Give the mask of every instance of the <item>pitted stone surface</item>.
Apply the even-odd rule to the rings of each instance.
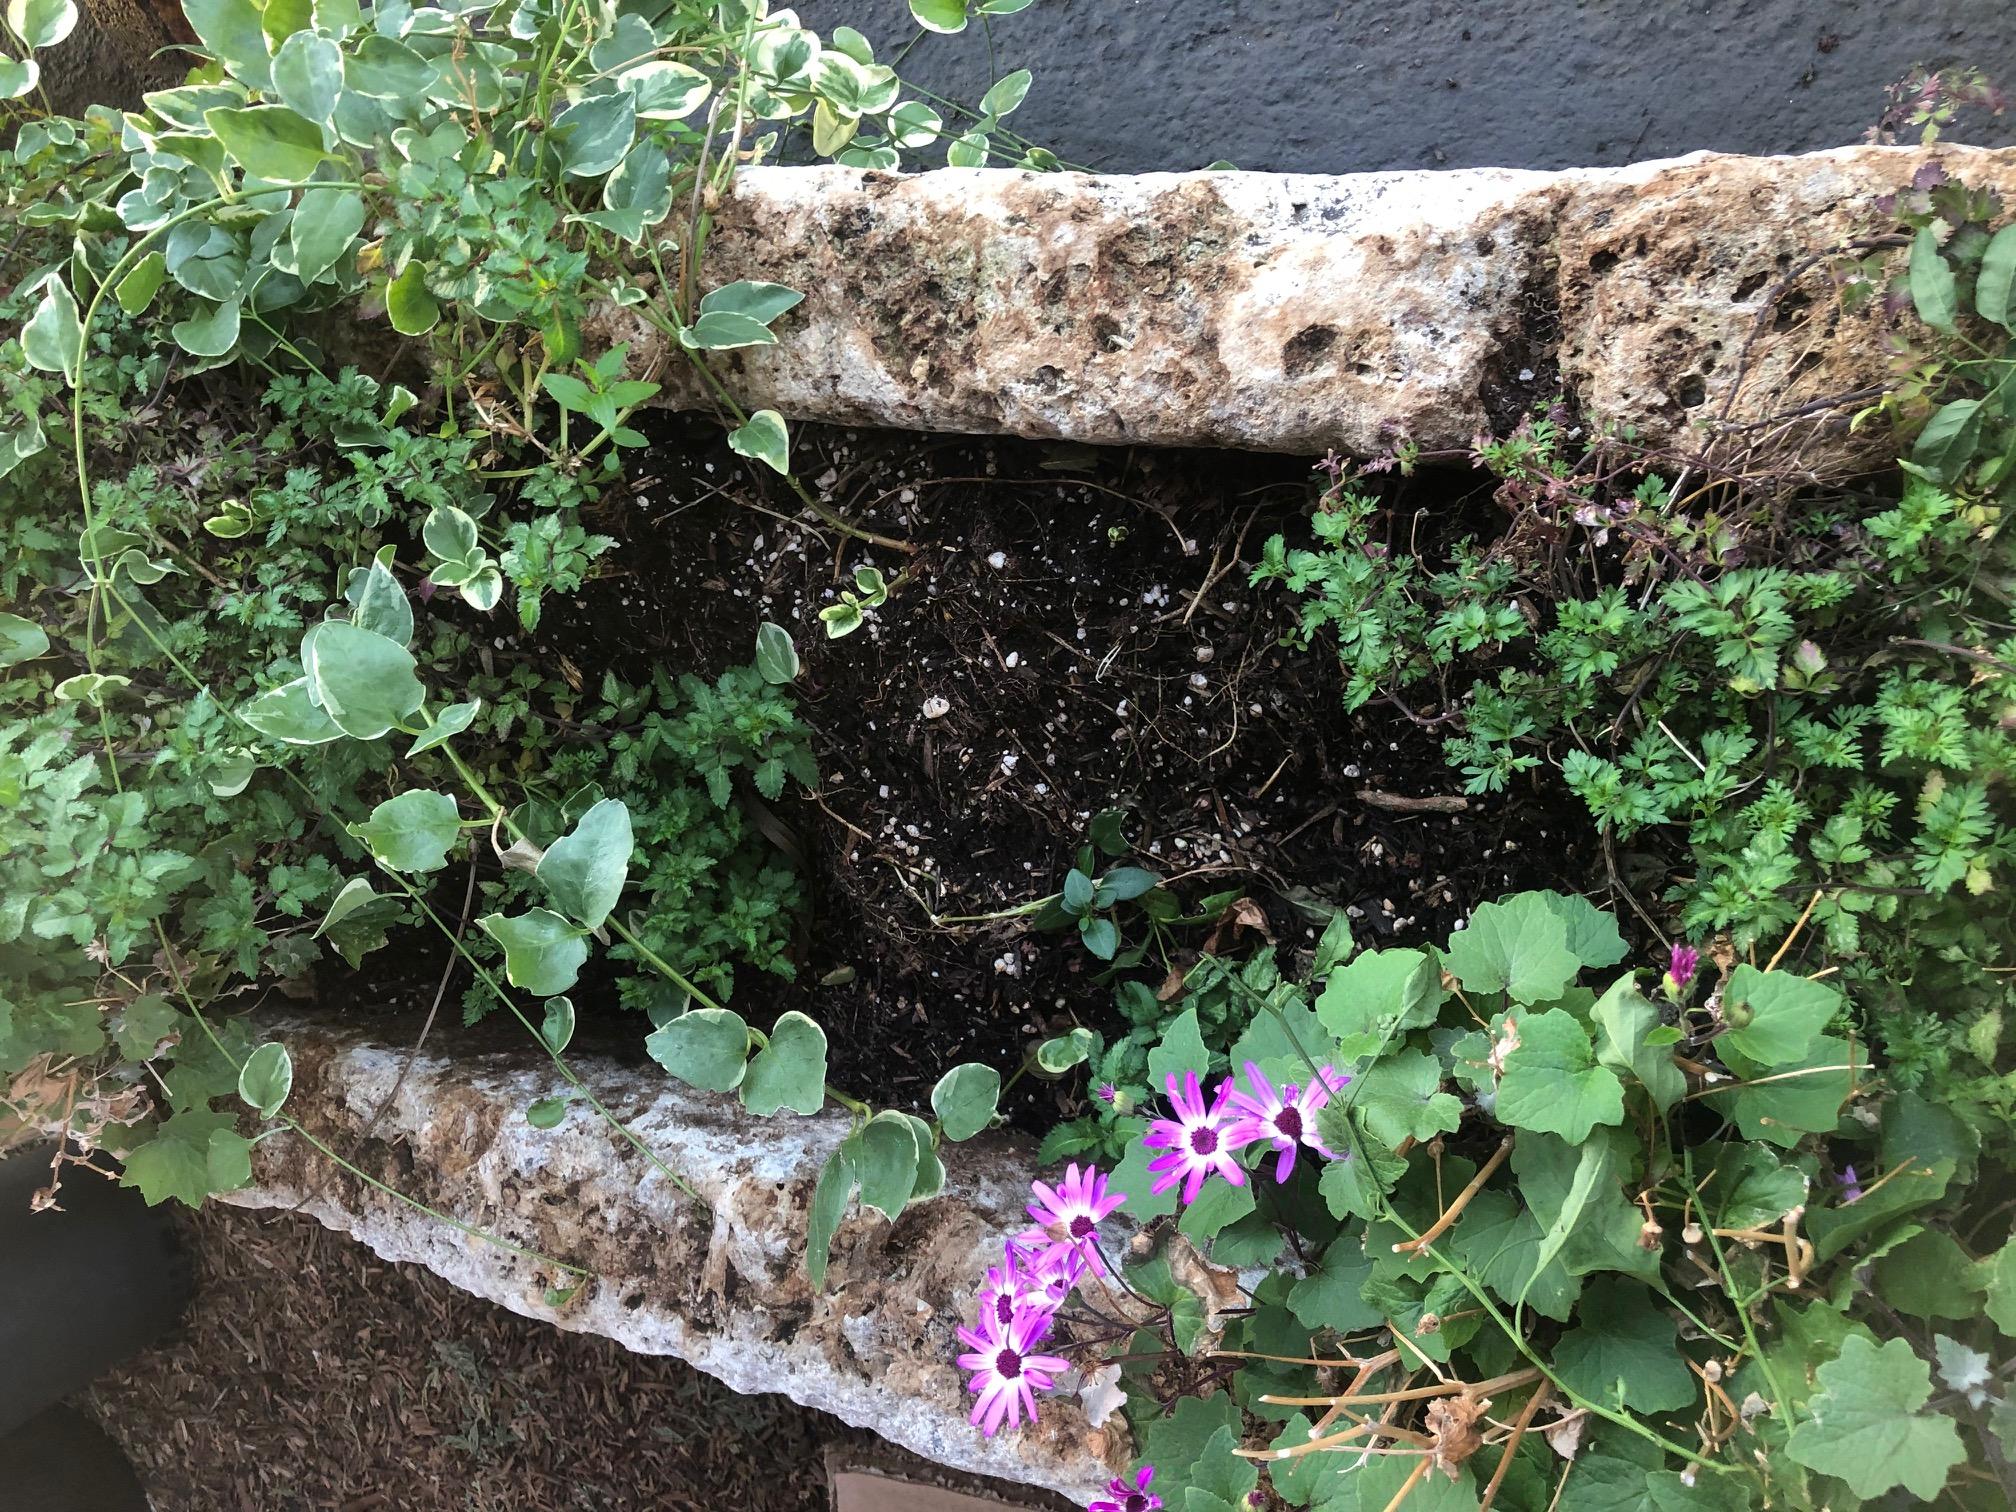
[[[513,1057],[419,1056],[356,1162],[385,1185],[458,1221],[595,1273],[567,1303],[549,1307],[544,1294],[573,1278],[458,1229],[331,1167],[296,1136],[279,1134],[258,1144],[254,1186],[223,1199],[252,1208],[291,1208],[318,1187],[304,1211],[392,1260],[421,1264],[460,1288],[561,1328],[604,1335],[639,1353],[676,1355],[744,1392],[775,1391],[878,1433],[943,1465],[1085,1496],[1127,1455],[1123,1429],[1092,1430],[1070,1394],[1047,1398],[1040,1426],[988,1440],[966,1421],[969,1404],[953,1329],[970,1315],[974,1293],[1007,1236],[1023,1228],[1033,1149],[993,1136],[946,1148],[947,1190],[891,1221],[855,1211],[836,1235],[826,1291],[815,1295],[803,1273],[805,1213],[821,1164],[847,1131],[844,1116],[752,1118],[732,1099],[689,1090],[659,1072],[574,1056],[569,1062],[599,1098],[698,1192],[689,1199],[580,1101],[553,1130],[533,1129],[525,1108],[568,1089],[549,1065]],[[406,1052],[326,1029],[282,1029],[297,1066],[288,1113],[331,1148],[347,1154],[397,1080]]]
[[[746,169],[715,210],[702,282],[760,279],[787,284],[807,297],[777,322],[778,345],[714,354],[714,367],[742,403],[812,420],[1118,443],[1372,453],[1402,435],[1431,450],[1456,449],[1562,393],[1593,417],[1631,422],[1650,443],[1698,448],[1712,422],[1743,439],[1765,435],[1817,472],[1850,471],[1861,458],[1842,411],[1808,406],[1885,380],[1891,319],[1878,306],[1842,316],[1817,265],[1792,292],[1777,286],[1811,257],[1886,228],[1876,202],[1935,161],[1953,176],[2016,196],[2016,149],[1851,147],[1787,158],[1704,154],[1622,168],[1548,173],[1498,169],[1318,176],[1230,172],[1106,176],[947,169],[907,176],[835,167]],[[710,397],[681,363],[662,362],[668,401],[706,408]],[[603,332],[649,358],[658,341],[618,312]]]

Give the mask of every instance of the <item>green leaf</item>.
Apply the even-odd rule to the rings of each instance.
[[[481,708],[480,700],[473,699],[468,701],[445,706],[433,715],[431,722],[422,734],[416,737],[408,752],[409,758],[439,745],[467,729]]]
[[[204,119],[211,131],[249,175],[273,183],[300,181],[310,178],[322,163],[335,160],[323,146],[322,129],[290,108],[278,105],[260,105],[243,108],[215,107],[204,112]]]
[[[1660,1256],[1639,1246],[1644,1214],[1624,1195],[1623,1185],[1635,1142],[1620,1133],[1598,1129],[1579,1147],[1548,1135],[1521,1135],[1510,1159],[1521,1197],[1542,1229],[1542,1239],[1534,1265],[1534,1276],[1543,1277],[1556,1257],[1571,1277],[1603,1270],[1620,1271],[1650,1281],[1658,1276]]]
[[[1084,1063],[1093,1053],[1096,1042],[1093,1032],[1081,1026],[1062,1035],[1040,1043],[1035,1054],[1035,1062],[1040,1070],[1052,1076],[1060,1075],[1077,1065]]]
[[[113,1037],[122,1055],[129,1061],[140,1062],[154,1058],[164,1043],[175,1046],[188,1021],[160,995],[142,995],[126,1006],[120,1016],[121,1022]],[[95,1038],[89,1049],[98,1049]],[[0,1014],[5,1014],[5,1008],[0,1006]]]
[[[1791,1460],[1844,1481],[1857,1496],[1874,1498],[1901,1485],[1926,1502],[1939,1495],[1951,1470],[1967,1458],[1955,1424],[1946,1416],[1920,1412],[1932,1394],[1930,1370],[1904,1339],[1892,1338],[1879,1347],[1852,1335],[1844,1342],[1839,1358],[1817,1368],[1821,1392],[1807,1404],[1811,1417],[1795,1425],[1785,1443]]]
[[[360,38],[344,64],[346,89],[372,99],[390,102],[407,102],[419,97],[434,78],[433,67],[414,50],[403,43],[382,33],[372,32]]]
[[[1228,1507],[1245,1508],[1248,1494],[1253,1492],[1258,1482],[1258,1467],[1252,1460],[1240,1457],[1234,1452],[1240,1445],[1239,1428],[1228,1424],[1217,1428],[1197,1458],[1188,1468],[1189,1493],[1204,1492],[1216,1497]]]
[[[910,9],[914,19],[927,30],[947,34],[961,32],[967,24],[967,0],[909,0]]]
[[[681,119],[695,111],[705,100],[712,86],[707,74],[683,64],[661,60],[634,63],[617,74],[617,81],[631,95],[636,117],[641,120],[666,121]]]
[[[302,640],[302,657],[312,698],[343,732],[357,739],[376,739],[416,713],[425,700],[425,690],[415,674],[415,661],[405,647],[385,636],[344,621],[328,620],[315,625]]]
[[[294,266],[292,272],[305,285],[312,285],[347,255],[365,223],[365,206],[361,195],[355,190],[319,187],[306,191],[289,222],[289,240]]]
[[[409,262],[401,273],[388,284],[385,296],[387,315],[398,334],[412,336],[424,334],[438,322],[440,314],[439,304],[426,286],[424,266],[417,260]]]
[[[900,1115],[906,1119],[911,1126],[919,1155],[916,1179],[909,1200],[914,1203],[942,1192],[946,1179],[945,1167],[933,1146],[931,1126],[915,1115],[905,1113]]]
[[[2009,329],[2016,329],[2016,305],[2012,305],[2012,292],[2016,292],[2016,224],[2002,226],[1989,241],[1984,251],[1975,284],[1974,299],[1976,311],[1983,317]]]
[[[261,8],[248,0],[184,0],[183,14],[205,48],[222,63],[230,75],[255,89],[266,89],[271,83],[269,52]]]
[[[1710,1107],[1734,1119],[1745,1138],[1766,1140],[1787,1149],[1797,1145],[1804,1134],[1833,1132],[1855,1088],[1869,1078],[1866,1046],[1824,1034],[1815,1039],[1808,1052],[1791,1063],[1780,1063],[1774,1067],[1748,1061],[1734,1046],[1725,1047],[1724,1060],[1743,1081],[1712,1084]]]
[[[1965,399],[1946,403],[1933,412],[1913,444],[1911,457],[1912,463],[1928,472],[1938,484],[1949,486],[1957,482],[1974,460],[1980,437],[1983,419],[1983,400]]]
[[[1382,1312],[1364,1301],[1361,1294],[1372,1274],[1373,1262],[1366,1254],[1362,1235],[1348,1234],[1334,1241],[1325,1251],[1320,1265],[1293,1285],[1286,1303],[1299,1321],[1310,1329],[1329,1328],[1342,1335],[1377,1326],[1385,1320]]]
[[[150,305],[167,276],[166,259],[159,250],[148,252],[122,279],[115,290],[117,300],[122,310],[129,315],[138,315]]]
[[[1732,1048],[1759,1066],[1776,1067],[1796,1062],[1810,1051],[1814,1040],[1844,1007],[1840,994],[1824,983],[1811,981],[1790,972],[1761,972],[1745,963],[1734,970],[1723,992],[1723,1014],[1732,1027],[1717,1041],[1721,1048]]]
[[[621,163],[636,139],[636,113],[634,96],[625,89],[616,89],[604,94],[581,99],[560,113],[554,120],[549,132],[559,144],[564,172],[576,178],[595,178],[609,172]]]
[[[47,634],[40,625],[19,615],[0,611],[0,669],[38,658],[49,650],[50,644]]]
[[[1145,1224],[1149,1219],[1175,1214],[1178,1204],[1179,1187],[1171,1187],[1158,1194],[1151,1190],[1156,1178],[1146,1167],[1156,1153],[1141,1144],[1141,1137],[1148,1129],[1148,1120],[1136,1116],[1115,1120],[1114,1133],[1123,1143],[1123,1153],[1110,1178],[1111,1189],[1128,1193],[1127,1213],[1134,1221]]]
[[[121,1185],[138,1188],[149,1207],[171,1198],[197,1208],[211,1191],[236,1189],[250,1179],[249,1143],[235,1133],[233,1115],[192,1108],[174,1113],[149,1140],[127,1153]]]
[[[1985,1284],[1975,1260],[1968,1256],[1950,1234],[1938,1229],[1927,1229],[1909,1238],[1876,1261],[1873,1270],[1876,1294],[1887,1304],[1901,1313],[1923,1318],[1971,1319],[1980,1315]]]
[[[1546,894],[1528,892],[1499,903],[1487,903],[1476,909],[1466,928],[1451,936],[1444,962],[1468,992],[1477,993],[1506,992],[1516,1003],[1529,1004],[1557,1000],[1579,971],[1581,962],[1568,948],[1567,923],[1549,905]]]
[[[565,996],[557,996],[546,1001],[540,1034],[543,1042],[555,1055],[562,1054],[571,1042],[576,1026],[576,1015],[571,999]]]
[[[1537,1270],[1543,1239],[1540,1223],[1531,1211],[1504,1191],[1485,1190],[1474,1198],[1446,1243],[1475,1277],[1508,1304],[1520,1303],[1556,1321],[1567,1321],[1581,1289],[1579,1281],[1568,1273],[1557,1255]]]
[[[540,907],[511,918],[496,912],[478,919],[478,923],[505,951],[507,981],[541,998],[563,993],[573,986],[589,951],[583,933],[561,915]]]
[[[915,1185],[919,1159],[915,1129],[902,1114],[887,1111],[876,1114],[861,1130],[857,1161],[861,1201],[865,1207],[873,1207],[892,1220],[901,1213]]]
[[[1208,1398],[1186,1396],[1179,1399],[1169,1414],[1134,1426],[1141,1440],[1141,1457],[1158,1465],[1158,1476],[1179,1477],[1202,1458],[1206,1447],[1221,1429],[1229,1429],[1236,1434],[1242,1426],[1238,1402],[1229,1392],[1221,1391]],[[1163,1489],[1158,1478],[1157,1490]]]
[[[1003,77],[988,89],[981,102],[980,111],[983,116],[998,118],[1007,116],[1019,107],[1027,97],[1033,77],[1029,69],[1019,69]]]
[[[774,410],[764,409],[752,413],[746,421],[728,434],[728,445],[737,454],[763,462],[781,475],[789,476],[789,435],[784,419]]]
[[[544,1130],[554,1128],[564,1120],[569,1104],[566,1096],[553,1096],[536,1101],[526,1109],[527,1123],[534,1128]]]
[[[389,927],[405,917],[404,907],[397,898],[375,894],[367,878],[351,878],[339,891],[312,938],[328,937],[331,943],[353,968],[358,967],[365,955],[385,944]]]
[[[1595,1060],[1588,1031],[1566,1010],[1552,1009],[1534,1013],[1501,1015],[1492,1025],[1493,1040],[1502,1041],[1508,1031],[1516,1033],[1517,1044],[1504,1058],[1496,1105],[1497,1118],[1513,1127],[1560,1135],[1571,1143],[1581,1143],[1595,1126],[1623,1123],[1623,1086],[1613,1071]]]
[[[272,86],[282,102],[309,122],[326,122],[332,119],[343,87],[344,59],[342,47],[334,40],[303,29],[288,36],[271,59]]]
[[[2016,1238],[2006,1243],[1994,1255],[1980,1261],[1985,1297],[1985,1313],[2000,1332],[2016,1339]]]
[[[1397,1501],[1408,1512],[1477,1512],[1479,1501],[1470,1465],[1460,1465],[1456,1480],[1432,1470],[1408,1487],[1417,1462],[1413,1454],[1377,1456],[1338,1480],[1336,1493],[1322,1504],[1322,1512],[1387,1512]]]
[[[422,527],[423,544],[432,555],[445,561],[458,561],[477,551],[480,546],[478,528],[473,518],[454,506],[437,506],[431,509]]]
[[[67,285],[60,277],[51,276],[44,282],[41,299],[19,335],[23,353],[30,365],[41,371],[60,373],[74,386],[78,378],[77,367],[82,331],[77,304]]]
[[[1614,983],[1590,1011],[1596,1031],[1597,1062],[1622,1075],[1628,1074],[1647,1090],[1655,1110],[1664,1113],[1680,1100],[1686,1090],[1685,1076],[1664,1044],[1650,1044],[1648,1037],[1660,1027],[1660,1010],[1639,992],[1632,977],[1627,976]]]
[[[343,738],[345,732],[314,702],[307,677],[302,677],[258,695],[240,708],[239,717],[261,733],[288,744],[317,745]]]
[[[831,1240],[838,1227],[855,1184],[853,1158],[859,1147],[855,1138],[849,1137],[834,1151],[822,1168],[808,1210],[806,1268],[814,1292],[822,1291],[827,1270]]]
[[[798,1011],[788,1011],[779,1017],[769,1034],[769,1043],[749,1061],[739,1090],[744,1107],[755,1116],[768,1117],[785,1107],[805,1117],[817,1113],[824,1104],[828,1038],[816,1022]]]
[[[1151,1087],[1161,1093],[1172,1076],[1181,1086],[1185,1074],[1194,1072],[1202,1079],[1210,1065],[1210,1054],[1203,1041],[1197,1010],[1193,1007],[1185,1010],[1164,1028],[1160,1042],[1148,1053],[1148,1074]]]
[[[1625,959],[1628,949],[1613,915],[1580,896],[1545,892],[1537,894],[1549,909],[1562,919],[1567,935],[1567,947],[1587,969],[1613,966]]]
[[[194,356],[212,358],[226,356],[238,342],[241,326],[240,307],[234,300],[212,305],[198,300],[196,312],[172,326],[173,339],[182,349]]]
[[[58,682],[51,693],[55,700],[80,702],[101,709],[109,696],[131,685],[131,678],[118,674],[81,673]]]
[[[1956,334],[1957,304],[1956,282],[1951,268],[1940,252],[1938,235],[1931,226],[1918,229],[1911,248],[1908,273],[1909,290],[1920,319],[1933,329],[1949,334]]]
[[[367,821],[348,826],[348,834],[364,843],[379,863],[397,872],[426,873],[442,869],[461,832],[458,805],[451,795],[423,789],[405,791],[376,805]]]
[[[791,684],[799,674],[801,663],[789,631],[783,626],[766,620],[758,627],[754,663],[759,674],[766,682],[776,687]]]
[[[1112,919],[1099,915],[1089,915],[1078,920],[1077,928],[1082,943],[1091,954],[1103,961],[1113,961],[1119,946],[1119,934],[1117,926]]]
[[[267,1119],[275,1117],[288,1099],[293,1086],[293,1067],[290,1054],[285,1045],[275,1041],[260,1045],[244,1062],[238,1077],[239,1098]]]
[[[734,1011],[722,1008],[696,1008],[666,1022],[645,1039],[645,1050],[661,1067],[688,1084],[706,1091],[721,1092],[736,1090],[745,1076],[750,1039],[745,1021]]]
[[[728,313],[741,316],[767,326],[779,316],[802,302],[803,294],[784,285],[758,281],[739,281],[714,289],[702,298],[699,314]]]
[[[1751,1143],[1732,1143],[1703,1150],[1714,1159],[1700,1194],[1704,1209],[1718,1228],[1760,1228],[1777,1225],[1787,1213],[1806,1203],[1808,1182],[1804,1172],[1782,1164],[1767,1146]],[[1697,1170],[1704,1168],[1697,1157]]]
[[[916,149],[928,146],[938,139],[943,127],[943,117],[920,101],[908,99],[888,113],[887,124],[891,140],[900,148]]]
[[[79,17],[74,0],[7,0],[6,15],[9,28],[32,50],[41,50],[58,44],[70,35]]]
[[[987,1128],[994,1118],[1002,1083],[1000,1073],[990,1066],[979,1063],[962,1063],[945,1073],[931,1092],[931,1106],[946,1139],[957,1142],[972,1138]]]
[[[1336,1037],[1345,1041],[1364,1034],[1376,1040],[1433,1024],[1445,997],[1438,965],[1425,952],[1409,949],[1387,949],[1364,953],[1331,973],[1314,1009],[1321,1023]]]
[[[777,339],[767,326],[745,315],[724,311],[701,313],[693,324],[680,330],[679,341],[687,348],[697,350],[725,350],[754,346],[775,344]]]
[[[1199,1246],[1215,1238],[1221,1230],[1255,1212],[1257,1206],[1251,1182],[1236,1187],[1225,1181],[1211,1181],[1202,1189],[1197,1202],[1187,1205],[1178,1224],[1179,1231]]]
[[[1652,1413],[1685,1409],[1697,1400],[1698,1386],[1677,1345],[1675,1316],[1659,1308],[1650,1289],[1622,1278],[1603,1277],[1589,1284],[1577,1313],[1583,1321],[1554,1345],[1553,1367],[1574,1392],[1615,1409],[1620,1406],[1639,1412]]]
[[[1462,1120],[1462,1103],[1455,1095],[1440,1090],[1443,1074],[1441,1062],[1429,1052],[1408,1047],[1374,1063],[1358,1074],[1359,1084],[1353,1093],[1354,1105],[1371,1134],[1390,1147],[1397,1147],[1406,1139],[1427,1140],[1439,1132],[1455,1132]]]
[[[588,809],[570,832],[547,849],[535,872],[556,907],[587,929],[600,929],[619,899],[626,880],[634,843],[631,815],[623,801],[604,798]]]
[[[384,636],[403,646],[411,643],[414,620],[410,599],[384,560],[374,557],[368,567],[353,571],[346,589],[346,599],[352,606],[351,622],[359,627]]]
[[[1385,1207],[1385,1195],[1408,1167],[1406,1160],[1363,1132],[1340,1143],[1335,1131],[1339,1120],[1351,1116],[1333,1102],[1320,1126],[1329,1146],[1339,1152],[1339,1158],[1323,1164],[1318,1188],[1334,1217],[1372,1219]]]

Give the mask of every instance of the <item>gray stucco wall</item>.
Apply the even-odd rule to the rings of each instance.
[[[2016,90],[2016,7],[1999,0],[1307,0],[1038,0],[1029,10],[990,23],[997,68],[1031,67],[1036,83],[1013,125],[1070,161],[1109,172],[1196,168],[1222,158],[1252,170],[1319,172],[1475,166],[1554,168],[1619,164],[1706,148],[1755,153],[1796,151],[1857,142],[1882,109],[1884,88],[1917,62],[1971,64]],[[962,35],[924,35],[901,66],[906,77],[949,98],[975,103],[989,83],[988,42],[977,25]],[[849,23],[868,35],[885,61],[918,32],[903,0],[800,0],[799,15],[818,30]],[[1968,120],[1954,138],[1993,146],[2016,142],[2016,111],[1997,120]]]

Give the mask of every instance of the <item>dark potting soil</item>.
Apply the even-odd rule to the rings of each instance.
[[[1012,1067],[1034,1042],[1080,1023],[1109,1029],[1118,1020],[1099,964],[1069,936],[1031,933],[1024,921],[938,926],[932,919],[1009,910],[1057,889],[1096,812],[1124,807],[1137,863],[1165,874],[1187,902],[1236,886],[1260,903],[1282,947],[1313,943],[1312,902],[1347,908],[1360,945],[1441,938],[1479,903],[1523,886],[1588,887],[1602,871],[1585,829],[1557,798],[1529,788],[1446,812],[1401,812],[1363,796],[1452,798],[1459,790],[1433,732],[1386,703],[1346,714],[1334,654],[1282,646],[1296,611],[1281,592],[1248,587],[1250,568],[1270,534],[1305,542],[1315,489],[1306,463],[1244,454],[1156,452],[803,427],[794,436],[799,471],[837,518],[916,548],[908,553],[798,521],[803,506],[776,475],[729,452],[711,420],[660,416],[623,489],[606,497],[592,525],[624,543],[578,598],[549,603],[539,647],[593,677],[605,665],[634,680],[656,667],[710,675],[750,659],[761,620],[791,629],[804,665],[796,688],[822,770],[817,793],[771,805],[777,842],[801,864],[809,899],[792,982],[740,970],[735,1006],[757,1024],[798,1007],[828,1030],[833,1083],[892,1105],[919,1106],[945,1068],[965,1059]],[[1477,474],[1422,473],[1394,505],[1422,547],[1488,528],[1488,488]],[[863,563],[880,567],[895,589],[854,635],[829,641],[816,617]],[[1073,1110],[1074,1084],[1024,1081],[1011,1112],[1032,1129]],[[641,1020],[613,1012],[602,1017],[634,1048]]]

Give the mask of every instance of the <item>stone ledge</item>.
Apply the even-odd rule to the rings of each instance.
[[[1653,444],[1699,445],[1701,423],[1723,417],[1820,474],[1850,472],[1866,453],[1847,433],[1847,412],[1805,406],[1885,380],[1887,319],[1878,308],[1843,317],[1818,269],[1760,330],[1758,318],[1778,281],[1811,255],[1882,227],[1873,203],[1931,163],[2016,201],[2016,149],[1849,147],[1787,158],[1703,154],[1623,168],[1546,172],[1488,169],[1318,177],[1235,172],[1102,176],[946,169],[906,176],[834,167],[746,169],[715,209],[703,270],[708,287],[740,278],[780,281],[807,295],[778,325],[779,345],[716,354],[717,370],[742,402],[810,420],[1091,442],[1370,454],[1403,434],[1429,449],[1454,449],[1563,392],[1589,416],[1632,423]],[[712,401],[682,364],[664,363],[668,403],[705,408]],[[602,334],[658,352],[656,334],[616,312]]]
[[[566,1277],[433,1219],[333,1168],[298,1138],[279,1134],[258,1145],[254,1185],[222,1199],[249,1208],[292,1208],[315,1190],[303,1210],[390,1260],[420,1264],[461,1289],[557,1327],[603,1335],[638,1353],[675,1355],[744,1392],[778,1391],[946,1466],[1085,1497],[1127,1456],[1123,1430],[1092,1430],[1071,1395],[1048,1398],[1040,1426],[986,1440],[970,1423],[954,1333],[1005,1236],[1022,1228],[1034,1148],[1016,1139],[986,1137],[947,1149],[948,1187],[894,1221],[855,1212],[836,1235],[826,1291],[815,1296],[802,1271],[805,1213],[821,1164],[847,1131],[844,1114],[754,1119],[733,1100],[687,1089],[653,1068],[631,1069],[589,1055],[569,1060],[585,1083],[701,1194],[691,1201],[580,1103],[552,1130],[532,1129],[523,1115],[532,1102],[567,1090],[542,1057],[419,1056],[357,1161],[372,1176],[449,1216],[597,1273],[565,1306],[548,1307],[543,1293]],[[398,1077],[405,1050],[376,1043],[363,1030],[280,1026],[297,1068],[289,1114],[345,1155]]]

